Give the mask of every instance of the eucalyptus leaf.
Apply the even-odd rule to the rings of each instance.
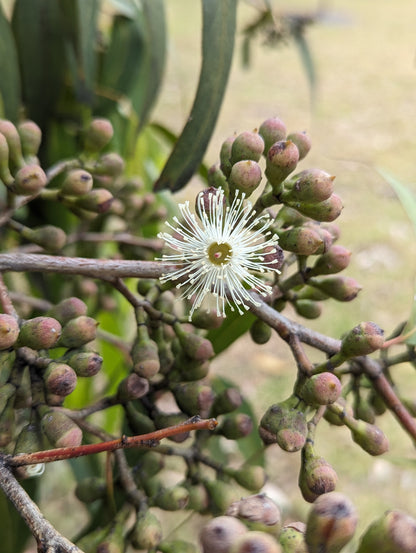
[[[220,327],[209,331],[207,337],[212,343],[216,355],[224,351],[240,337],[248,331],[256,317],[251,313],[247,311],[244,315],[240,315],[235,310],[234,312],[227,308],[227,316]]]
[[[10,24],[4,13],[2,6],[0,4],[0,71],[1,75],[0,84],[0,113],[1,117],[16,121],[18,117],[21,96],[19,68],[16,47]]]

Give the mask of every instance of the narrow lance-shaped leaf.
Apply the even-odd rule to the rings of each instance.
[[[181,189],[189,180],[197,169],[203,157],[215,126],[223,98],[231,66],[234,44],[236,16],[236,0],[203,0],[203,38],[202,45],[203,59],[197,92],[191,112],[187,122],[161,174],[154,187],[156,191],[167,189],[174,191]]]
[[[0,83],[0,116],[16,121],[21,99],[20,80],[17,53],[14,38],[10,28],[10,24],[3,11],[3,9],[0,4],[0,72],[1,76]]]

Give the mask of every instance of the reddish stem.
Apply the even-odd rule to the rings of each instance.
[[[207,430],[213,430],[218,424],[214,418],[202,420],[196,417],[184,423],[151,432],[146,434],[130,437],[124,436],[119,439],[92,444],[83,445],[74,447],[67,447],[59,448],[27,454],[23,453],[12,457],[7,461],[8,465],[15,467],[33,464],[52,462],[94,454],[107,451],[107,452],[134,447],[150,447],[157,444],[161,439],[187,432],[204,429]]]

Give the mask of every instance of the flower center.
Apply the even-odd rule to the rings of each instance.
[[[213,242],[208,248],[207,252],[209,260],[212,264],[217,265],[221,265],[225,263],[228,263],[231,258],[232,250],[231,246],[226,243],[221,243]]]

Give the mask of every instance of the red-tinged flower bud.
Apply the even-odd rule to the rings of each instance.
[[[68,364],[52,361],[43,374],[43,380],[46,388],[49,393],[58,395],[64,397],[70,394],[75,389],[77,382],[77,376],[74,370]]]
[[[404,512],[397,510],[387,511],[387,512],[369,526],[362,537],[357,553],[414,553],[416,540],[416,520]]]
[[[282,268],[285,259],[284,256],[284,252],[282,248],[276,244],[277,245],[271,246],[267,246],[262,253],[263,261],[263,265],[267,268],[278,270]]]
[[[250,416],[244,413],[234,413],[225,415],[221,424],[217,429],[217,432],[228,439],[232,440],[236,440],[248,436],[252,432],[253,428],[253,422]]]
[[[174,326],[175,332],[185,353],[192,359],[199,361],[204,361],[214,357],[214,351],[211,343],[208,339],[193,333],[187,332],[178,322]]]
[[[125,411],[127,422],[133,433],[137,435],[142,434],[153,432],[156,428],[154,423],[150,417],[136,409],[133,404],[129,402],[123,406]]]
[[[95,213],[103,213],[109,210],[113,201],[113,196],[109,190],[102,188],[96,188],[84,195],[77,197],[75,201],[75,206],[87,211]]]
[[[0,119],[0,133],[4,135],[7,141],[8,146],[9,150],[9,154],[10,160],[14,166],[14,167],[19,168],[25,165],[22,153],[22,148],[20,138],[18,131],[16,127],[10,120]]]
[[[320,304],[314,301],[306,299],[298,299],[293,302],[293,306],[298,314],[303,317],[307,319],[315,319],[319,317],[322,312],[322,308]]]
[[[213,210],[213,201],[218,193],[217,189],[211,186],[211,187],[204,189],[197,195],[195,205],[195,211],[201,219],[205,214],[209,217],[216,216],[216,210]],[[226,206],[226,201],[223,195],[222,200],[223,206],[225,212]]]
[[[67,237],[64,231],[58,227],[51,225],[43,226],[31,229],[26,227],[21,233],[22,236],[33,243],[39,245],[47,251],[54,253],[58,252],[66,245]]]
[[[156,548],[162,538],[163,533],[162,531],[162,527],[159,520],[151,510],[147,509],[144,511],[140,511],[129,536],[129,540],[135,549],[144,550],[150,550]]]
[[[313,228],[307,227],[295,227],[290,229],[284,230],[278,232],[279,238],[279,245],[283,250],[290,251],[299,255],[313,255],[321,246],[323,242],[320,236]]]
[[[88,152],[93,153],[98,152],[104,148],[111,140],[114,132],[112,124],[108,119],[100,118],[95,118],[90,123],[84,135],[84,149]]]
[[[42,138],[42,132],[39,126],[33,121],[29,120],[25,120],[18,124],[17,129],[20,137],[23,154],[24,157],[30,160],[32,160],[38,153]]]
[[[307,544],[309,553],[322,553],[323,550],[327,553],[337,553],[353,538],[356,528],[358,519],[355,508],[351,501],[341,493],[335,492],[329,492],[318,497],[312,506],[308,517],[305,535],[305,540]]]
[[[279,535],[281,527],[281,512],[277,505],[268,497],[263,493],[250,496],[239,500],[231,504],[225,514],[237,517],[244,520],[247,527],[251,530],[258,530],[270,533],[275,536]]]
[[[61,412],[45,408],[41,410],[41,428],[50,442],[55,447],[76,447],[82,444],[82,430],[68,416]]]
[[[254,492],[258,492],[265,485],[266,481],[266,474],[264,468],[259,465],[245,465],[239,469],[233,470],[229,473],[239,485],[249,491]]]
[[[304,446],[307,435],[307,424],[304,412],[292,407],[290,400],[283,402],[271,406],[262,417],[259,430],[260,436],[265,444],[278,443],[281,448],[286,451],[291,452],[299,451]]]
[[[62,194],[72,196],[82,196],[90,192],[93,187],[93,178],[91,174],[83,169],[75,169],[68,172],[62,184],[61,190]]]
[[[362,287],[356,280],[350,277],[342,276],[330,276],[326,277],[314,277],[309,279],[308,283],[330,297],[338,301],[352,301],[358,294]]]
[[[333,182],[335,177],[319,169],[308,169],[299,173],[284,183],[284,190],[282,194],[283,203],[296,201],[317,203],[329,199],[333,192]]]
[[[246,197],[249,197],[252,193],[260,184],[262,177],[262,171],[259,165],[256,161],[248,160],[242,160],[235,163],[232,167],[229,179],[230,186],[240,191],[245,193]]]
[[[272,145],[277,142],[282,141],[286,138],[287,131],[286,126],[282,120],[277,117],[273,117],[266,120],[260,125],[259,132],[263,139],[264,140],[265,148],[264,150],[266,154]]]
[[[96,338],[97,328],[98,324],[96,320],[90,317],[82,315],[68,321],[63,327],[61,336],[59,342],[59,346],[70,348],[78,348],[92,341]]]
[[[70,350],[67,355],[64,356],[64,360],[71,366],[79,377],[91,377],[97,374],[101,370],[103,359],[98,353],[91,351],[82,351],[76,350]]]
[[[192,325],[197,328],[204,329],[208,330],[218,328],[221,326],[224,321],[223,317],[218,317],[216,309],[207,310],[199,308],[195,310],[192,316]]]
[[[230,553],[251,553],[259,551],[263,553],[282,553],[282,548],[272,535],[259,531],[251,531],[238,538],[233,544],[230,550]]]
[[[99,175],[107,175],[113,177],[118,177],[123,173],[125,165],[123,158],[118,154],[113,152],[104,155],[100,157],[95,166],[93,172]]]
[[[47,349],[55,347],[61,335],[62,329],[60,323],[55,319],[51,317],[37,317],[23,322],[21,326],[17,343],[18,347],[26,346],[36,350]]]
[[[242,405],[243,399],[240,392],[237,388],[226,388],[215,397],[211,410],[210,415],[214,418],[220,414],[224,414],[229,413],[237,409]]]
[[[180,510],[185,508],[189,500],[189,491],[185,487],[177,485],[170,488],[162,488],[159,492],[153,499],[155,505],[161,509],[169,511],[175,511]]]
[[[192,382],[186,382],[175,385],[172,390],[177,404],[181,411],[190,416],[199,415],[204,418],[208,416],[209,412],[214,400],[214,394],[211,387],[198,381],[194,381]]]
[[[293,523],[287,525],[282,528],[279,538],[279,542],[282,547],[284,553],[308,553],[308,551],[304,536],[305,530],[297,527],[297,525],[302,523]]]
[[[266,168],[265,173],[272,186],[276,186],[282,183],[285,178],[295,169],[299,160],[299,152],[294,142],[282,140],[273,144],[268,151],[266,159]]]
[[[149,338],[141,337],[136,340],[133,345],[132,352],[133,370],[138,376],[149,379],[150,378],[160,371],[160,363],[157,345],[155,341]]]
[[[384,454],[389,448],[389,443],[387,438],[383,432],[375,425],[359,420],[354,420],[354,424],[349,422],[351,421],[345,420],[346,426],[350,429],[353,440],[365,451],[371,455],[376,456]]]
[[[321,222],[332,222],[340,215],[343,208],[342,201],[338,195],[333,193],[328,199],[317,203],[308,203],[300,201],[291,201],[285,202],[288,206],[298,210],[301,214]]]
[[[381,348],[384,343],[384,332],[375,322],[362,322],[346,334],[342,340],[340,354],[347,358],[364,355],[367,355]]]
[[[87,477],[78,482],[75,489],[75,495],[80,501],[84,503],[89,504],[97,500],[105,497],[108,492],[107,484],[104,478],[95,476]]]
[[[33,195],[37,193],[47,185],[47,177],[42,168],[39,165],[32,164],[23,166],[16,174],[14,182],[12,186],[12,189],[15,194],[28,196],[29,195]]]
[[[341,383],[337,376],[329,372],[324,372],[319,374],[314,375],[307,379],[300,392],[302,398],[309,406],[327,405],[335,402],[340,396],[342,389]]]
[[[230,163],[233,165],[240,161],[245,160],[259,161],[264,150],[264,141],[261,135],[257,132],[244,131],[244,132],[238,135],[232,143],[231,150],[231,154]]]
[[[314,222],[308,223],[308,221],[305,225],[306,228],[311,228],[318,234],[322,241],[321,246],[316,250],[315,254],[324,254],[329,250],[332,245],[333,241],[332,235],[324,228],[321,225]]]
[[[268,342],[271,337],[272,331],[270,326],[261,319],[256,319],[251,326],[249,330],[252,340],[257,344],[264,344]]]
[[[334,491],[338,478],[336,472],[328,462],[322,457],[317,455],[314,450],[312,443],[307,441],[302,451],[302,457],[298,483],[303,497],[308,502],[312,503],[321,495]]]
[[[133,400],[137,399],[146,395],[149,389],[149,384],[148,380],[139,376],[135,373],[131,373],[119,383],[117,391],[117,399],[122,403],[126,403]]]
[[[214,518],[204,525],[200,533],[199,537],[202,547],[204,553],[229,553],[231,547],[238,537],[248,532],[244,524],[237,519],[231,516],[220,516],[215,518]]]
[[[70,320],[82,315],[86,315],[87,311],[87,305],[80,299],[76,297],[71,297],[63,300],[54,306],[48,311],[48,315],[57,319],[63,326]]]
[[[207,178],[208,185],[216,189],[219,188],[225,189],[227,185],[227,181],[226,177],[222,171],[219,163],[218,163],[211,166],[208,171]]]
[[[187,355],[182,351],[175,355],[173,367],[178,374],[178,378],[172,378],[172,380],[190,381],[201,380],[207,376],[209,372],[210,366],[209,360],[199,360],[193,359]]]
[[[338,273],[345,269],[349,265],[351,254],[351,252],[343,246],[335,244],[331,246],[327,252],[318,257],[314,265],[311,269],[309,274],[313,276]]]
[[[19,332],[19,326],[17,320],[13,316],[6,314],[0,314],[0,350],[5,350],[13,346],[16,342],[18,338]]]
[[[305,131],[302,132],[293,132],[288,135],[287,139],[295,143],[299,151],[299,160],[303,160],[309,152],[311,148],[311,140]]]
[[[220,169],[227,178],[230,174],[232,165],[230,160],[231,156],[232,145],[236,137],[235,133],[234,135],[227,138],[222,144],[220,151]]]

